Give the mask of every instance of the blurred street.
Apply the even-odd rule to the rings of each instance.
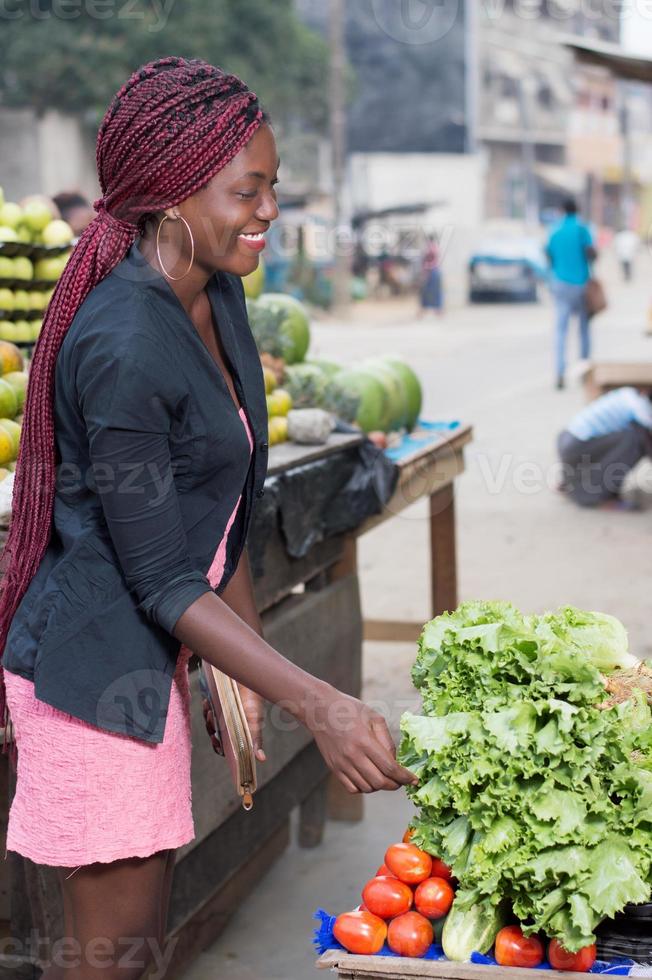
[[[400,352],[422,375],[426,400],[423,416],[430,419],[460,419],[473,423],[476,438],[467,453],[467,473],[458,481],[457,514],[461,598],[507,598],[526,611],[539,611],[567,603],[616,614],[627,627],[633,652],[652,656],[652,638],[647,627],[652,556],[652,513],[581,511],[554,491],[555,435],[584,402],[580,381],[571,379],[565,392],[553,390],[552,345],[552,309],[547,298],[538,306],[505,305],[466,307],[437,320],[415,321],[412,306],[354,308],[350,323],[322,322],[315,326],[314,355],[350,361],[376,347]],[[404,794],[375,796],[366,800],[366,820],[358,825],[328,824],[324,845],[315,851],[300,851],[294,844],[235,915],[221,939],[187,972],[185,980],[308,980],[314,971],[310,942],[313,910],[323,902],[335,913],[357,905],[360,888],[383,858],[384,849],[402,834],[411,810]],[[429,619],[426,502],[421,502],[360,540],[363,610],[369,618]],[[610,307],[594,324],[595,360],[644,360],[650,357],[652,338],[644,335],[652,276],[652,257],[641,254],[634,282],[623,286],[610,256],[602,258],[599,271],[609,289]],[[409,674],[415,651],[411,644],[365,643],[365,698],[387,702],[393,723],[413,696]],[[576,357],[577,335],[571,332],[568,355]]]

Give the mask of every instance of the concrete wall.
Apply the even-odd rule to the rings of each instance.
[[[82,191],[92,200],[99,195],[94,158],[94,135],[85,129],[77,118],[50,111],[39,117],[30,109],[2,109],[0,111],[0,183],[8,200],[17,200],[30,193],[55,194],[63,190],[76,189]]]

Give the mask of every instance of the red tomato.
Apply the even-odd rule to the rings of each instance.
[[[390,870],[398,879],[412,885],[416,885],[430,876],[432,868],[432,858],[414,845],[409,843],[401,843],[390,846],[385,855],[385,863]]]
[[[414,832],[414,828],[408,827],[404,834],[402,839],[403,843],[410,843]]]
[[[439,919],[447,914],[453,902],[455,894],[449,883],[441,877],[430,877],[418,885],[415,894],[414,902],[416,910],[428,919]]]
[[[369,911],[383,919],[393,918],[406,912],[413,906],[413,893],[410,887],[393,876],[384,876],[371,879],[366,885],[362,893],[363,900]]]
[[[418,913],[410,911],[392,920],[389,925],[387,938],[389,947],[393,952],[406,957],[421,957],[426,953],[434,938],[433,928],[428,920]]]
[[[395,878],[396,876],[392,874],[386,864],[382,864],[376,872],[376,877],[386,876]]]
[[[544,959],[544,949],[540,940],[535,936],[526,938],[519,926],[507,926],[500,930],[496,938],[495,947],[495,957],[498,964],[502,966],[532,968],[540,965]]]
[[[387,933],[387,926],[381,919],[367,911],[354,911],[340,915],[335,922],[333,933],[337,941],[349,952],[362,955],[370,955],[378,953],[383,947]]]
[[[451,881],[453,877],[453,873],[451,868],[438,858],[432,857],[432,869],[431,873],[432,877],[438,877],[448,881]]]
[[[553,939],[550,943],[548,950],[548,957],[550,964],[554,969],[575,972],[586,972],[592,967],[595,962],[597,953],[595,944],[587,946],[574,953],[568,952],[557,939]]]

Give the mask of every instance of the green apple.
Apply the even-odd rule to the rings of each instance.
[[[0,225],[7,226],[11,228],[15,228],[21,220],[23,214],[22,210],[18,204],[11,202],[5,202],[0,208]]]
[[[11,258],[4,256],[0,256],[0,279],[7,279],[14,280],[14,275],[13,261]]]
[[[33,339],[33,332],[32,325],[29,321],[23,320],[14,321],[14,341],[27,342],[31,342]]]
[[[36,261],[34,271],[34,278],[49,281],[55,281],[59,278],[60,272],[57,257],[54,258],[40,259]]]
[[[30,321],[31,335],[31,340],[35,342],[38,338],[40,334],[42,326],[42,320]]]
[[[0,320],[0,340],[9,341],[13,342],[16,339],[15,332],[16,323],[5,320]]]
[[[10,311],[14,309],[14,294],[12,290],[3,286],[0,290],[0,309]]]
[[[28,227],[21,222],[16,229],[17,241],[22,243],[31,244],[33,240],[33,236]]]
[[[53,220],[54,216],[51,207],[47,204],[45,199],[36,196],[23,202],[23,210],[22,223],[32,232],[42,232]]]
[[[50,222],[42,231],[42,237],[43,243],[47,246],[60,246],[67,245],[74,239],[74,234],[70,225],[67,222],[57,219]]]
[[[18,241],[18,235],[14,228],[10,226],[6,225],[0,225],[0,242],[14,242]]]
[[[1,185],[0,188],[0,207],[4,206],[5,200],[4,191]]]
[[[26,256],[18,256],[12,259],[13,265],[13,278],[21,280],[31,280],[34,275],[34,267],[31,261]]]
[[[39,290],[33,290],[29,292],[29,309],[34,310],[43,310],[46,304],[44,292]]]
[[[26,311],[30,309],[30,302],[29,293],[25,290],[14,290],[14,310]]]
[[[67,262],[69,253],[65,253],[61,255],[49,258],[38,260],[35,267],[35,278],[54,282],[59,279],[64,269]]]

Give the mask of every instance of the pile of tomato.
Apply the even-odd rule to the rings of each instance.
[[[513,925],[502,928],[496,938],[494,956],[500,966],[513,966],[531,968],[541,965],[546,958],[544,944],[538,936],[525,937],[519,926]],[[596,961],[596,948],[595,944],[583,948],[574,954],[569,952],[554,938],[548,945],[548,961],[553,969],[574,972],[587,972]]]
[[[429,855],[408,841],[411,832],[407,831],[403,842],[390,846],[385,855],[384,863],[367,883],[362,892],[363,903],[357,910],[339,915],[334,926],[334,936],[341,945],[350,952],[364,955],[377,954],[386,943],[391,951],[401,956],[412,957],[423,957],[434,940],[433,922],[445,918],[453,902],[455,894],[451,869],[440,860]]]
[[[435,924],[444,921],[454,901],[456,883],[451,870],[443,861],[424,852],[410,842],[411,831],[407,830],[402,842],[388,847],[383,864],[362,890],[363,904],[353,911],[342,914],[336,919],[333,930],[334,937],[348,952],[363,955],[378,954],[386,944],[393,953],[406,957],[423,957],[435,939]],[[501,929],[496,937],[494,955],[498,965],[531,968],[541,965],[546,959],[545,945],[538,936],[525,937],[519,925],[510,925]],[[553,969],[576,972],[588,972],[596,960],[596,945],[588,946],[575,953],[569,952],[554,938],[548,945],[547,959]]]

